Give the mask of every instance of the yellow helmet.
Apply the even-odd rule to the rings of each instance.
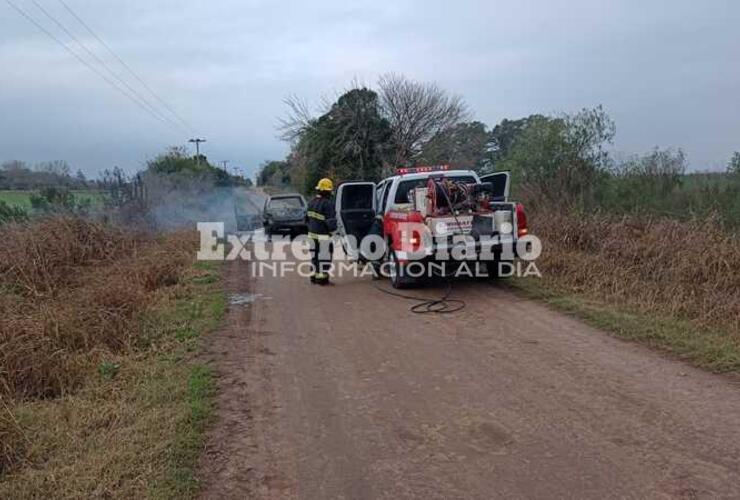
[[[322,178],[318,183],[315,189],[318,191],[333,191],[334,187],[332,180],[328,178]]]

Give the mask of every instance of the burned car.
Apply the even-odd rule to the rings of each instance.
[[[299,194],[282,194],[269,197],[265,204],[263,212],[263,224],[266,236],[280,232],[286,232],[292,235],[305,233],[307,229],[306,215],[307,211],[307,203],[303,196]]]

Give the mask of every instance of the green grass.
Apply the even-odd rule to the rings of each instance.
[[[29,211],[31,208],[30,198],[33,193],[32,191],[0,191],[0,201],[3,201],[9,205],[14,206],[20,207]]]
[[[80,201],[85,201],[89,200],[92,207],[96,208],[102,206],[107,195],[104,192],[91,190],[73,190],[72,192],[75,197]]]
[[[561,291],[541,279],[525,278],[505,282],[523,295],[543,302],[592,326],[624,339],[644,344],[689,362],[694,365],[717,373],[740,372],[740,341],[736,333],[700,328],[687,321],[674,318],[651,315]]]
[[[167,472],[162,481],[153,486],[153,496],[159,498],[188,498],[197,496],[198,484],[194,474],[194,469],[205,438],[205,431],[213,413],[214,403],[215,383],[211,370],[204,365],[189,363],[186,385],[186,410],[178,423],[175,439],[169,451]],[[201,335],[218,327],[222,322],[226,307],[226,297],[221,284],[221,268],[219,263],[211,262],[198,262],[193,266],[198,273],[189,280],[193,288],[201,293],[196,293],[188,300],[179,300],[175,307],[159,319],[168,326],[181,346],[169,355],[170,362],[179,363],[188,356],[184,353],[196,350]]]
[[[26,210],[31,210],[31,196],[37,192],[33,191],[18,191],[0,190],[0,201],[5,201],[8,205],[20,207]],[[95,208],[102,207],[105,197],[105,193],[93,190],[73,190],[72,192],[79,201],[91,200],[91,206]]]
[[[169,459],[169,474],[163,483],[155,488],[155,497],[184,498],[194,496],[198,491],[199,486],[194,474],[194,468],[203,445],[205,431],[212,416],[214,407],[213,398],[215,391],[215,384],[212,372],[209,368],[202,365],[193,365],[188,378],[187,389],[188,418],[182,421],[178,428],[176,440],[173,445]]]

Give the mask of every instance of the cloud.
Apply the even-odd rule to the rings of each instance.
[[[180,114],[209,140],[204,151],[214,160],[225,159],[254,171],[263,159],[283,157],[287,147],[275,138],[275,119],[284,112],[281,98],[293,93],[314,102],[343,88],[353,79],[373,83],[379,74],[393,70],[418,79],[431,80],[469,100],[477,118],[491,125],[505,117],[514,118],[534,112],[568,112],[602,103],[618,122],[617,148],[625,153],[645,151],[654,145],[684,147],[694,168],[720,167],[734,149],[740,149],[740,119],[735,112],[740,70],[735,60],[740,47],[736,33],[740,4],[729,2],[660,1],[656,2],[523,1],[517,2],[466,1],[344,2],[283,2],[227,0],[216,2],[156,0],[113,3],[84,0],[65,1]],[[108,86],[3,3],[0,18],[0,157],[34,161],[59,158],[91,172],[117,164],[132,171],[168,146],[185,143],[188,134],[160,124]],[[58,0],[38,0],[93,48],[95,41],[65,12]],[[29,1],[13,0],[53,29]],[[124,72],[102,49],[99,53],[118,71]]]

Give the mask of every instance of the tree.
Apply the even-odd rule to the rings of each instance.
[[[544,118],[542,115],[530,115],[529,117],[513,120],[504,119],[494,127],[490,134],[491,160],[494,167],[497,162],[504,159],[508,156],[512,146],[517,138],[527,126],[537,120]]]
[[[539,198],[540,193],[549,198],[552,179],[560,169],[565,157],[565,151],[566,147],[563,140],[565,124],[563,120],[542,116],[531,119],[527,124],[517,135],[509,147],[508,152],[496,165],[497,170],[511,170],[514,177],[514,186],[532,193],[534,198]]]
[[[65,161],[61,160],[55,160],[53,161],[42,162],[35,166],[37,171],[52,174],[61,177],[70,177],[71,173],[71,167]]]
[[[17,171],[22,170],[30,170],[28,166],[25,162],[17,160],[11,160],[9,161],[5,161],[2,165],[2,169],[7,172]]]
[[[460,123],[445,131],[439,133],[423,145],[420,157],[421,162],[431,165],[448,164],[454,167],[469,168],[481,171],[486,171],[490,169],[491,137],[483,123],[475,121]]]
[[[210,165],[206,162],[199,163],[195,157],[191,157],[184,148],[174,147],[169,149],[166,153],[162,154],[147,162],[147,168],[151,173],[162,174],[189,173],[194,174],[206,171]]]
[[[330,126],[335,135],[333,143],[334,148],[333,159],[338,176],[345,179],[354,178],[366,180],[375,180],[379,178],[383,160],[391,134],[389,122],[380,115],[378,96],[375,92],[366,88],[352,89],[340,97],[332,107],[328,115]]]
[[[175,147],[147,162],[146,177],[156,176],[167,177],[166,184],[174,188],[186,190],[207,190],[214,186],[223,187],[244,184],[242,179],[229,174],[225,171],[210,164],[205,156],[191,157],[184,148]]]
[[[102,187],[106,189],[117,186],[123,186],[129,182],[127,177],[124,171],[120,167],[116,166],[112,170],[106,169],[100,174],[100,178],[98,184]]]
[[[2,168],[2,175],[0,175],[0,188],[7,189],[19,189],[23,190],[34,189],[39,189],[51,186],[66,186],[70,187],[74,185],[75,181],[70,175],[71,169],[67,163],[59,160],[55,161],[38,163],[32,170],[25,162],[14,160],[3,163]]]
[[[2,172],[0,172],[0,189],[28,189],[34,187],[34,174],[25,162],[15,160],[7,161],[2,164]]]
[[[372,90],[365,88],[356,88],[345,93],[332,105],[328,112],[313,121],[302,131],[291,155],[291,167],[300,172],[304,190],[309,192],[321,177],[328,177],[341,180],[355,179],[376,180],[380,177],[383,160],[387,153],[391,132],[390,124],[380,113],[378,95]]]
[[[75,180],[80,187],[87,187],[87,179],[84,173],[81,169],[78,169],[75,176]]]
[[[735,175],[740,176],[740,152],[735,151],[728,164],[727,168],[727,172]]]
[[[691,200],[687,196],[689,192],[680,190],[687,166],[685,153],[680,149],[660,149],[656,147],[647,154],[632,156],[613,168],[607,182],[601,184],[598,199],[600,206],[612,211],[629,213],[639,211],[655,213],[670,213],[675,210],[682,211],[690,211]],[[706,196],[707,200],[720,195],[718,193]]]
[[[276,186],[281,187],[290,184],[289,164],[285,161],[267,161],[262,164],[257,179],[258,186]]]
[[[389,157],[393,166],[409,165],[417,160],[425,143],[437,135],[451,128],[467,118],[469,114],[465,103],[460,96],[450,96],[434,84],[424,84],[408,79],[403,76],[391,73],[381,77],[378,82],[381,112],[389,122],[392,132],[393,154]]]
[[[666,195],[679,185],[687,169],[685,153],[680,149],[675,150],[669,149],[662,150],[656,147],[649,153],[640,157],[634,157],[628,160],[619,167],[618,172],[621,176],[634,178],[643,187],[654,186],[656,192],[652,195]]]
[[[615,130],[614,124],[601,107],[585,109],[575,114],[555,118],[536,115],[529,117],[521,130],[515,137],[506,156],[496,167],[513,171],[516,185],[530,194],[532,198],[543,198],[552,203],[588,206],[593,205],[595,189],[599,181],[607,175],[610,167],[610,158],[605,146],[612,141]]]
[[[605,170],[611,166],[608,152],[605,146],[612,143],[616,130],[615,123],[604,110],[602,106],[597,106],[596,108],[590,109],[585,108],[573,115],[564,116],[565,124],[565,139],[575,159],[579,160],[580,173],[596,170]],[[576,170],[575,175],[580,174]]]
[[[281,139],[290,143],[296,143],[310,126],[314,119],[311,114],[305,101],[294,95],[291,95],[282,101],[287,106],[288,110],[285,117],[279,119],[278,132]]]

